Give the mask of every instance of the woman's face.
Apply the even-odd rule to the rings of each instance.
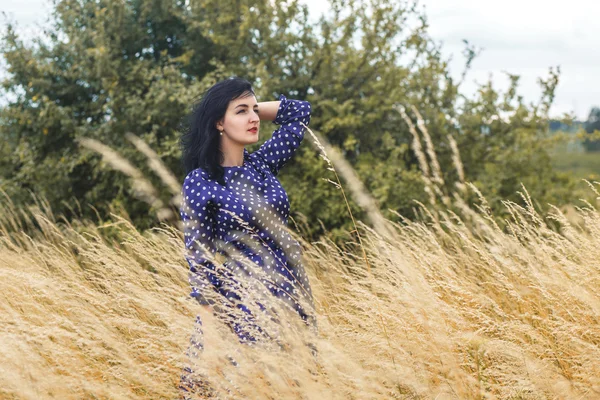
[[[258,114],[258,105],[255,95],[245,96],[230,101],[223,119],[217,123],[217,128],[223,132],[223,137],[227,136],[228,139],[243,144],[249,144],[258,142],[260,121]]]

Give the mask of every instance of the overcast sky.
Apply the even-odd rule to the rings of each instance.
[[[591,106],[600,106],[600,34],[598,28],[600,9],[600,0],[571,0],[567,2],[554,0],[420,0],[421,7],[425,7],[429,19],[430,33],[435,40],[443,42],[443,52],[447,58],[452,54],[451,72],[458,80],[464,64],[462,39],[466,39],[484,51],[475,60],[462,89],[468,94],[474,91],[477,83],[485,83],[491,73],[495,87],[505,89],[509,83],[502,70],[521,76],[519,93],[529,102],[537,102],[541,92],[536,82],[538,77],[547,77],[549,67],[561,66],[561,77],[551,114],[556,115],[573,111],[578,118],[586,120]],[[0,0],[0,11],[7,12],[10,18],[17,21],[23,34],[30,37],[40,31],[36,23],[42,23],[50,10],[49,2],[45,0]],[[326,10],[328,2],[324,0],[301,0],[308,4],[311,12],[316,16]],[[5,17],[0,17],[0,25],[4,26]]]

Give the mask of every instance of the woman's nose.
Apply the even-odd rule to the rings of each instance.
[[[253,122],[259,121],[260,119],[258,114],[254,112],[252,113],[251,114],[250,121]]]

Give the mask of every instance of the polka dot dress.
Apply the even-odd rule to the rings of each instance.
[[[209,177],[208,173],[201,168],[191,171],[185,178],[182,189],[181,217],[183,221],[186,257],[190,267],[189,281],[192,289],[190,295],[203,304],[214,304],[214,296],[206,297],[207,291],[214,290],[226,299],[240,299],[231,283],[238,279],[254,279],[251,272],[234,254],[240,254],[260,267],[264,291],[278,297],[287,303],[305,319],[310,319],[298,300],[302,295],[312,307],[313,302],[311,289],[301,261],[301,247],[284,228],[287,224],[290,208],[288,196],[276,177],[281,169],[293,156],[303,139],[305,128],[300,124],[309,125],[311,106],[307,101],[289,100],[282,94],[275,122],[279,127],[259,149],[251,153],[244,149],[244,161],[242,166],[225,167],[225,187]],[[226,270],[216,270],[214,264],[206,258],[207,252],[224,254]],[[225,276],[234,278],[223,282]]]

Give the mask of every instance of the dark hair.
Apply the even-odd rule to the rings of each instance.
[[[192,171],[200,167],[206,170],[211,178],[216,180],[223,185],[224,168],[220,165],[225,159],[219,146],[220,142],[220,133],[215,124],[224,116],[230,101],[240,97],[244,97],[255,94],[250,83],[244,79],[233,77],[216,83],[203,94],[201,99],[194,107],[192,113],[188,115],[187,124],[180,140],[180,144],[182,152],[182,163],[186,176]]]

